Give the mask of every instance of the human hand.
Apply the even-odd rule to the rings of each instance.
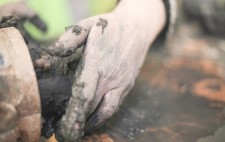
[[[118,109],[122,101],[132,87],[136,77],[143,62],[149,46],[153,41],[163,27],[165,22],[165,14],[162,2],[157,0],[150,1],[146,0],[144,4],[135,0],[133,3],[120,2],[120,4],[116,10],[108,14],[101,15],[84,20],[72,27],[61,36],[57,42],[47,49],[48,54],[64,57],[72,55],[76,50],[79,47],[85,43],[83,54],[74,78],[74,82],[72,88],[72,94],[65,114],[62,119],[62,133],[66,140],[71,141],[79,140],[83,134],[83,129],[87,133],[91,131],[103,123],[113,115]],[[148,14],[145,9],[149,9],[149,6],[151,7]],[[155,8],[157,3],[160,7]],[[127,8],[122,8],[125,4]],[[155,15],[150,13],[157,13]],[[145,14],[139,14],[144,12]]]
[[[33,24],[39,29],[44,32],[48,31],[47,30],[47,26],[46,25],[40,18],[37,14],[36,12],[35,12],[31,9],[28,6],[25,2],[13,2],[15,3],[11,3],[4,5],[0,6],[0,17],[1,21],[5,19],[5,18],[10,16],[14,16],[19,19],[25,21],[23,20],[28,20]]]

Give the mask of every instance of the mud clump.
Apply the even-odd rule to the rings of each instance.
[[[0,28],[13,27],[14,27],[18,28],[20,24],[19,19],[14,16],[3,16],[1,20],[0,21]]]
[[[38,80],[41,101],[42,111],[42,116],[45,120],[42,127],[42,136],[48,138],[50,137],[60,129],[59,122],[65,112],[67,104],[72,93],[72,79],[68,77],[64,76],[60,76],[58,77],[43,79]]]

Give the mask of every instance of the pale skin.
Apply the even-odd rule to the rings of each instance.
[[[17,17],[21,18],[25,17],[29,19],[30,18],[34,17],[37,14],[27,6],[25,2],[18,2],[16,3],[11,3],[1,6],[0,8],[1,14],[0,12],[0,17],[7,16],[12,16],[10,15],[19,16]]]
[[[166,22],[166,16],[165,7],[162,0],[120,0],[116,8],[112,12],[100,15],[83,20],[59,37],[58,41],[48,48],[47,52],[51,55],[63,57],[69,56],[75,52],[81,45],[85,44],[82,56],[78,68],[74,77],[74,81],[72,89],[72,94],[66,112],[61,121],[62,127],[62,133],[65,139],[72,142],[77,141],[82,137],[84,131],[89,132],[96,128],[110,118],[119,108],[123,100],[127,95],[134,84],[136,78],[143,63],[148,50],[150,46],[163,28]]]
[[[104,122],[112,116],[118,109],[124,98],[133,86],[136,78],[142,65],[149,47],[165,25],[166,17],[165,7],[161,0],[121,0],[116,9],[110,13],[88,18],[76,24],[83,28],[81,31],[73,28],[70,29],[62,35],[56,43],[49,48],[49,53],[62,57],[67,56],[76,51],[76,48],[85,43],[85,47],[83,53],[78,69],[74,77],[74,81],[72,89],[72,95],[68,104],[66,113],[62,119],[62,133],[67,141],[75,141],[81,138],[82,132],[91,130]]]

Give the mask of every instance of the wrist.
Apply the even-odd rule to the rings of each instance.
[[[144,35],[150,37],[153,41],[156,37],[158,35],[165,25],[166,21],[166,13],[165,6],[163,0],[120,0],[120,1],[117,7],[113,12],[116,13],[117,16],[122,17],[123,21],[130,25],[133,25],[133,27],[138,27],[142,29],[138,30],[143,33],[143,32],[147,33]]]

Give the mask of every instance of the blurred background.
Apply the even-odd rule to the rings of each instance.
[[[106,125],[94,134],[85,138],[85,142],[225,142],[225,108],[225,13],[225,0],[178,0],[178,15],[174,34],[169,40],[166,46],[161,48],[151,49],[137,79],[134,87],[120,109],[111,120],[106,123]],[[46,35],[41,33],[28,23],[26,25],[27,30],[38,40],[50,40],[55,38],[65,31],[65,27],[74,24],[84,18],[97,14],[111,11],[116,6],[116,0],[27,0],[28,4],[39,13],[41,18],[48,24],[49,29]],[[0,0],[1,4],[13,1],[11,0]],[[55,141],[53,137],[49,141]]]
[[[44,34],[40,32],[37,28],[28,22],[27,22],[25,26],[28,31],[35,39],[40,40],[46,40],[53,39],[57,37],[62,34],[65,30],[65,27],[76,24],[76,22],[78,22],[82,19],[86,18],[90,16],[102,13],[111,11],[115,6],[116,4],[116,0],[22,0],[27,2],[29,6],[37,12],[41,18],[45,21],[48,26],[48,32]],[[8,3],[18,1],[22,1],[20,0],[0,0],[0,5]]]

